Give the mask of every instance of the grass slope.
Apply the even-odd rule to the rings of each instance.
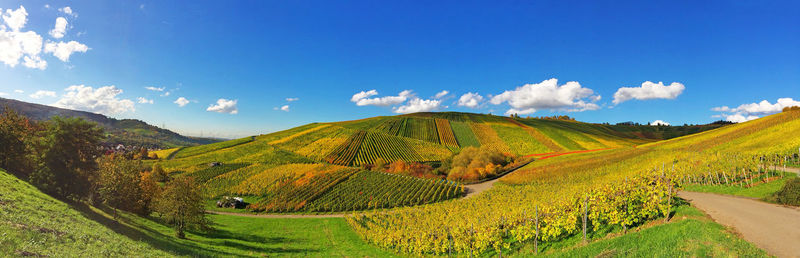
[[[134,241],[107,228],[101,224],[90,219],[70,206],[43,193],[29,184],[0,169],[0,237],[0,253],[7,255],[18,256],[82,257],[161,257],[169,254],[153,248],[145,243]]]
[[[723,226],[712,221],[700,211],[689,206],[681,206],[677,209],[671,222],[652,226],[643,226],[631,233],[612,238],[600,235],[587,245],[580,244],[581,239],[577,236],[557,245],[544,245],[541,251],[544,257],[738,257],[770,257],[764,251],[738,237]],[[513,256],[528,256],[533,255],[533,247],[529,244]],[[560,246],[569,243],[568,247]]]

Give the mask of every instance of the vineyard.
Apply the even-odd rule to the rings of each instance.
[[[505,153],[511,153],[511,151],[502,139],[498,136],[496,131],[489,125],[481,123],[469,123],[472,130],[479,141],[481,146],[486,146],[495,150]]]
[[[425,141],[433,143],[439,143],[439,138],[434,120],[429,118],[408,118],[403,120],[405,121],[403,130],[401,132],[402,136]]]
[[[353,160],[356,156],[360,149],[366,137],[367,133],[366,131],[358,131],[352,135],[343,143],[335,149],[325,158],[326,162],[333,164],[347,166],[351,164]]]
[[[423,157],[418,154],[403,138],[394,136],[385,135],[380,133],[368,132],[365,139],[362,144],[360,149],[353,162],[353,165],[359,166],[365,164],[374,164],[377,159],[382,159],[386,161],[394,161],[398,160],[413,161],[425,161]]]
[[[466,147],[470,146],[475,147],[480,147],[480,143],[470,127],[467,123],[463,122],[459,122],[451,121],[450,124],[454,135],[460,147]]]
[[[435,121],[437,130],[441,144],[449,147],[458,148],[459,146],[452,129],[449,120],[436,118]]]
[[[607,227],[626,229],[668,215],[674,203],[672,198],[677,190],[688,184],[729,185],[746,188],[775,180],[784,175],[768,168],[789,164],[800,146],[800,112],[789,114],[784,113],[692,136],[680,137],[660,144],[557,157],[533,163],[501,179],[492,189],[473,198],[403,209],[389,214],[365,214],[349,217],[348,221],[355,230],[367,240],[379,246],[413,254],[444,254],[450,252],[476,255],[489,250],[503,251],[522,243],[559,241],[564,238]],[[474,130],[478,136],[485,127]]]
[[[457,183],[450,181],[438,179],[427,179],[370,171],[361,171],[352,176],[345,181],[335,186],[329,191],[317,199],[306,205],[306,210],[314,212],[366,210],[366,209],[387,208],[426,204],[459,197],[463,194],[463,187]]]

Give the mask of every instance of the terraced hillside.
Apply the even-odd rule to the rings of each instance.
[[[390,214],[365,214],[347,218],[355,230],[371,243],[401,252],[416,254],[448,253],[448,246],[464,255],[508,248],[518,245],[531,245],[537,239],[539,246],[572,237],[579,238],[583,227],[591,233],[612,229],[623,230],[664,218],[676,204],[670,201],[677,190],[686,185],[723,185],[728,187],[746,189],[777,180],[781,175],[767,168],[771,165],[781,164],[781,155],[796,154],[800,145],[800,112],[791,110],[763,118],[695,134],[633,147],[624,147],[594,152],[555,157],[535,162],[500,179],[492,189],[474,197],[419,207],[404,208]],[[549,130],[542,130],[543,134],[572,134],[589,130],[603,130],[608,127],[586,127],[568,131],[554,129],[572,125],[538,120],[519,121],[530,125],[545,124]],[[591,141],[575,135],[567,138],[579,145]],[[559,144],[568,143],[561,138]]]
[[[357,168],[380,161],[391,162],[399,160],[425,163],[434,165],[469,146],[483,146],[514,155],[625,147],[654,141],[635,130],[675,130],[680,127],[625,127],[556,120],[511,118],[477,114],[448,112],[444,113],[422,113],[389,117],[377,117],[351,121],[327,123],[314,123],[279,132],[205,145],[165,150],[159,154],[161,166],[172,175],[190,175],[207,185],[209,198],[230,195],[247,196],[253,210],[274,212],[331,211],[407,206],[454,198],[463,190],[449,187],[455,182],[436,183],[433,179],[416,184],[403,183],[405,179],[381,173],[365,174]],[[395,184],[401,192],[391,195],[380,189]],[[331,200],[351,199],[346,205],[330,206]],[[363,178],[369,182],[353,182],[353,178]],[[380,198],[393,198],[398,200],[386,200]]]

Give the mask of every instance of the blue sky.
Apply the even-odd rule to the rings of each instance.
[[[319,1],[203,1],[181,2],[149,1],[5,1],[0,1],[3,18],[0,27],[0,97],[98,112],[119,118],[135,118],[189,135],[235,137],[270,132],[313,122],[346,120],[424,110],[455,111],[501,114],[513,112],[534,116],[565,114],[586,122],[665,121],[672,124],[705,123],[721,119],[741,121],[773,113],[785,105],[800,105],[800,4],[796,1],[659,1],[603,2],[539,1],[535,3],[486,1],[349,1],[345,2]],[[20,25],[21,5],[25,12],[25,23]],[[180,96],[187,100],[182,107],[175,103]],[[67,22],[59,29],[58,16]],[[434,96],[448,90],[442,98]]]

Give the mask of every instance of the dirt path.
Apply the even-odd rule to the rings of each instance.
[[[311,214],[252,214],[228,212],[212,211],[206,211],[210,214],[237,216],[245,217],[268,218],[340,218],[350,214],[339,213],[331,214],[321,214],[317,215]],[[464,186],[466,194],[465,194],[464,198],[469,198],[490,189],[498,180],[507,175],[512,173],[514,171],[511,171],[502,176],[492,180],[476,184],[466,185]],[[554,153],[531,154],[525,157],[537,157],[536,160],[540,160],[569,154],[590,152],[603,150],[607,150],[608,148],[604,149],[584,150],[577,151]],[[365,213],[371,213],[369,210]]]
[[[793,173],[800,174],[800,168],[788,167],[776,166],[772,166],[769,168],[776,170],[781,170],[781,171]]]
[[[748,241],[765,250],[770,254],[780,257],[800,257],[800,219],[800,209],[785,207],[746,198],[709,193],[703,193],[680,191],[677,196],[688,200],[695,206],[708,214],[717,222],[726,226],[734,228]]]

